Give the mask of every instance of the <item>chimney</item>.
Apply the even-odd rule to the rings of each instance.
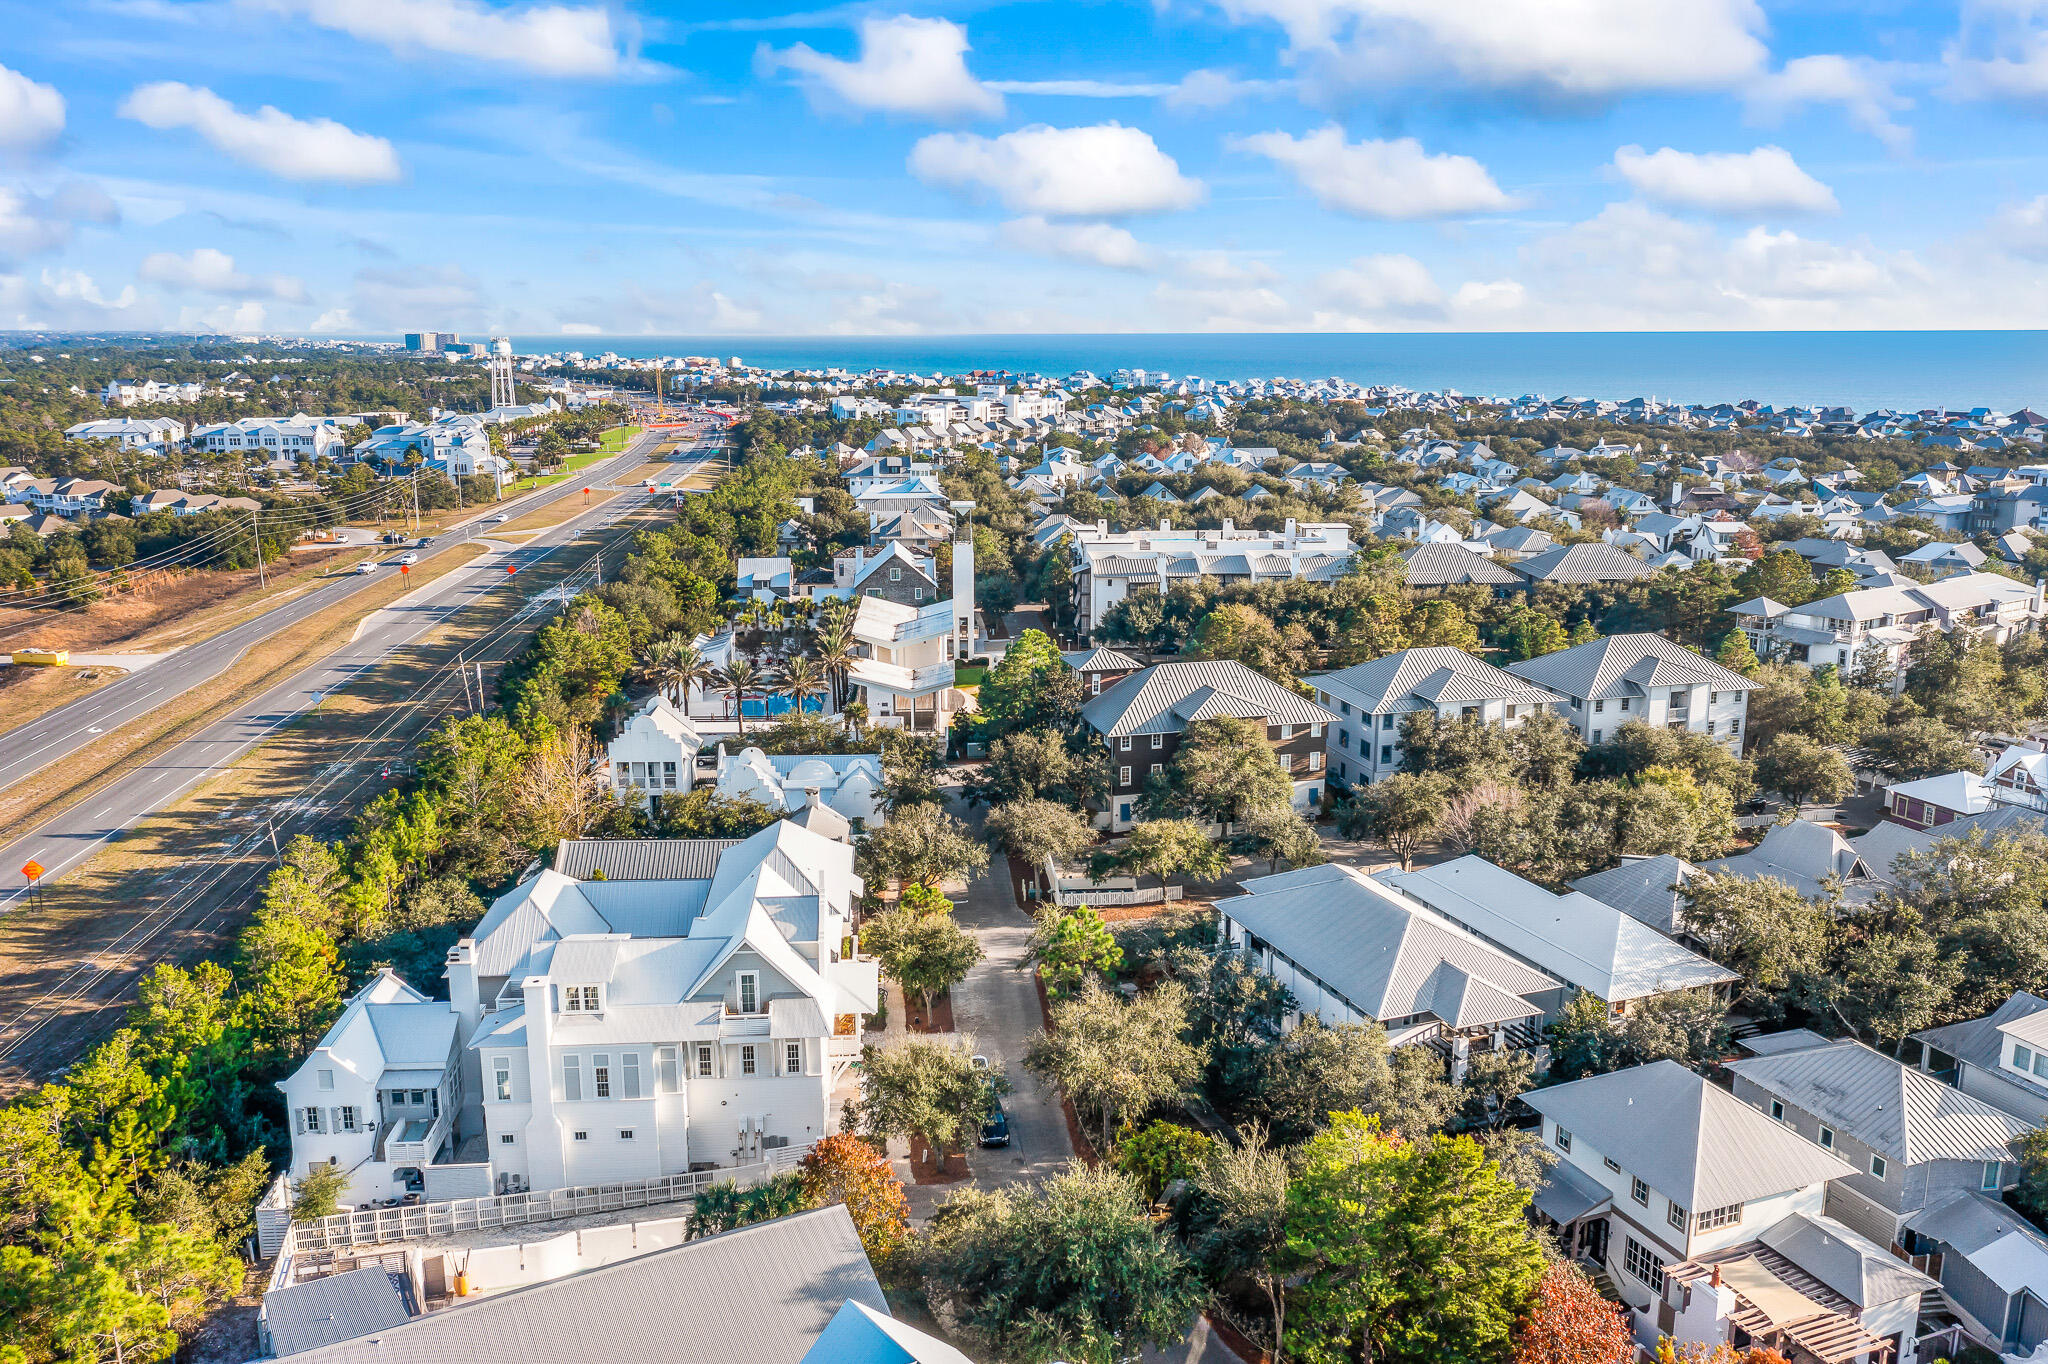
[[[808,786],[805,790],[805,809],[816,809],[821,803],[821,792],[818,786]]]
[[[1722,1269],[1720,1264],[1716,1263],[1713,1268],[1710,1282],[1712,1286],[1718,1289],[1722,1286]]]
[[[1161,518],[1158,529],[1161,533],[1170,532],[1172,528],[1170,520],[1165,518]]]
[[[1670,505],[1675,508],[1682,500],[1684,491],[1682,482],[1674,480],[1671,486]]]

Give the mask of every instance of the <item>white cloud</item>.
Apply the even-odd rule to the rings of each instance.
[[[1345,267],[1322,274],[1314,281],[1319,303],[1327,301],[1356,314],[1437,315],[1443,311],[1445,295],[1426,266],[1406,254],[1379,254],[1358,258]]]
[[[37,82],[0,64],[0,150],[30,151],[42,148],[55,140],[65,128],[66,108],[64,98],[53,86]]]
[[[1896,93],[1883,67],[1872,60],[1827,54],[1791,59],[1778,71],[1760,75],[1746,92],[1752,112],[1775,119],[1805,104],[1839,104],[1855,124],[1878,139],[1892,152],[1903,153],[1911,147],[1912,131],[1894,120],[1893,113],[1912,107],[1912,101]]]
[[[2013,254],[2029,260],[2048,261],[2048,194],[2024,202],[2007,204],[1992,219],[1992,234],[1998,243]]]
[[[857,109],[943,120],[1000,116],[1005,108],[1001,95],[969,73],[964,57],[969,48],[965,28],[944,19],[907,16],[865,19],[860,24],[860,56],[852,62],[820,53],[801,43],[785,51],[762,50],[758,64],[768,70],[787,68],[801,74],[815,97],[822,96]]]
[[[1233,19],[1277,22],[1289,37],[1291,53],[1328,85],[1374,88],[1450,85],[1545,99],[1606,99],[1630,93],[1732,88],[1752,78],[1766,59],[1763,12],[1755,0],[1572,0],[1557,4],[1503,3],[1498,0],[1220,0]]]
[[[1962,99],[2001,99],[2033,105],[2048,101],[2048,0],[1963,0],[1958,33],[1942,54],[1950,76],[1947,93]]]
[[[137,273],[142,280],[182,291],[208,293],[243,299],[269,298],[284,301],[302,301],[305,297],[304,282],[290,275],[276,274],[258,277],[237,270],[232,256],[213,248],[198,248],[186,255],[164,252],[153,253],[143,259]]]
[[[532,4],[506,9],[467,0],[253,0],[276,11],[302,17],[319,26],[387,47],[400,55],[428,54],[465,57],[557,77],[597,77],[624,74],[639,66],[614,19],[615,5]]]
[[[1234,103],[1243,98],[1284,93],[1293,90],[1293,81],[1266,79],[1241,79],[1228,72],[1205,68],[1191,71],[1175,86],[1165,94],[1165,102],[1171,107],[1186,109],[1215,109]]]
[[[1346,143],[1342,129],[1333,123],[1300,138],[1278,131],[1235,138],[1232,148],[1262,155],[1287,169],[1324,207],[1360,216],[1392,220],[1408,220],[1510,210],[1516,206],[1477,159],[1453,154],[1428,154],[1414,138]]]
[[[1181,174],[1178,165],[1143,130],[1114,123],[1062,129],[1038,124],[992,138],[955,132],[923,137],[912,149],[908,168],[926,183],[987,192],[1015,212],[1052,217],[1112,217],[1185,208],[1201,200],[1202,183]]]
[[[90,223],[110,226],[121,219],[113,200],[94,184],[73,180],[46,195],[0,186],[0,258],[18,258],[58,249],[69,243],[79,225]]]
[[[267,104],[254,114],[245,114],[209,89],[166,81],[137,87],[120,106],[118,113],[155,129],[190,128],[229,158],[287,179],[360,184],[398,180],[403,173],[393,145],[383,138],[356,132],[331,119],[299,120]]]
[[[1100,222],[1055,222],[1039,215],[1005,222],[1001,232],[1003,242],[1018,249],[1092,263],[1115,269],[1144,270],[1154,264],[1155,252],[1122,227]]]
[[[1745,153],[1688,153],[1665,147],[1651,154],[1634,145],[1618,148],[1613,164],[1620,176],[1642,196],[1668,206],[1735,214],[1781,211],[1815,213],[1838,211],[1839,206],[1831,190],[1800,168],[1784,148],[1766,145]]]

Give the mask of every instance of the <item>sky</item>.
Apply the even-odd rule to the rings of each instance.
[[[2048,0],[1214,0],[804,5],[575,0],[0,0],[0,327],[382,335],[424,329],[545,335],[867,335],[947,333],[2041,328],[2048,307]]]

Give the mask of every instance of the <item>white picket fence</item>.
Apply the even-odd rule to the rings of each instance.
[[[628,1182],[533,1191],[344,1212],[316,1220],[290,1223],[277,1250],[281,1261],[299,1253],[395,1244],[692,1200],[710,1186],[727,1181],[750,1187],[796,1167],[812,1149],[812,1142],[773,1149],[762,1162]]]
[[[1086,889],[1075,890],[1056,889],[1053,893],[1054,902],[1063,908],[1085,905],[1096,908],[1153,904],[1180,899],[1183,891],[1182,886],[1166,886],[1150,889],[1118,890]]]

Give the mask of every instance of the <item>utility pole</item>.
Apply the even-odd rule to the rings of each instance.
[[[259,573],[259,583],[261,587],[267,588],[267,574],[265,569],[260,534],[260,525],[257,511],[251,510],[252,530]]]
[[[418,482],[419,475],[416,473],[412,481],[412,496],[413,528],[416,535],[419,527]]]
[[[481,661],[474,663],[479,712],[484,708],[484,682]]]
[[[466,661],[458,657],[456,668],[464,687],[465,699],[465,705],[474,710],[475,706],[472,700],[468,667]]]

